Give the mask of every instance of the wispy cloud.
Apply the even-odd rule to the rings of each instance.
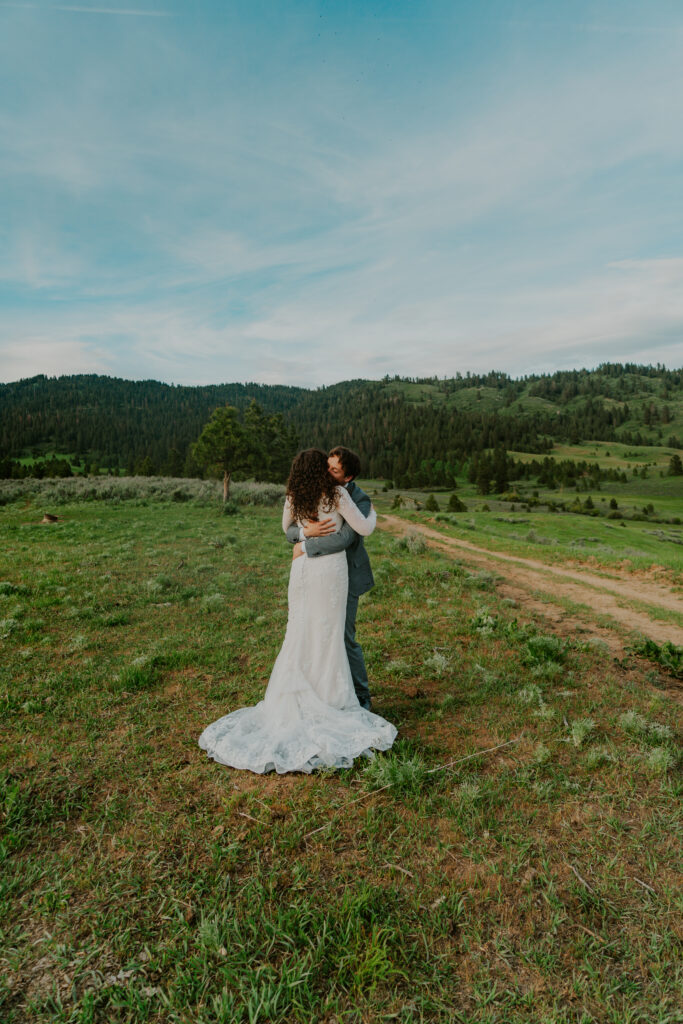
[[[0,90],[9,98],[0,117],[0,214],[6,230],[0,250],[1,374],[34,352],[33,365],[81,369],[89,357],[96,370],[174,380],[261,379],[317,384],[352,376],[502,368],[514,373],[579,359],[593,363],[620,350],[675,362],[675,331],[683,324],[681,246],[674,214],[683,141],[678,132],[683,81],[679,34],[646,39],[635,55],[631,41],[568,42],[551,68],[532,33],[516,55],[476,10],[460,31],[481,32],[479,63],[461,47],[462,68],[445,50],[429,59],[411,44],[409,15],[381,20],[390,41],[384,66],[377,59],[366,13],[350,26],[363,36],[318,42],[320,28],[296,7],[285,16],[275,4],[272,25],[235,8],[216,16],[208,6],[178,27],[180,19],[130,26],[89,22],[31,20],[31,39],[10,15],[14,34],[0,39]],[[164,12],[83,7],[86,13],[169,14],[175,9]]]

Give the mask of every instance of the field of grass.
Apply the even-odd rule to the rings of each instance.
[[[626,449],[625,453],[659,452],[659,458],[646,478],[629,476],[627,483],[603,481],[598,489],[577,492],[572,488],[546,489],[526,480],[509,486],[521,494],[518,502],[502,501],[498,495],[479,495],[474,485],[461,481],[456,492],[466,506],[466,512],[448,514],[448,503],[452,491],[436,489],[435,496],[440,509],[438,513],[424,511],[430,490],[384,491],[382,480],[361,481],[380,511],[396,513],[395,500],[398,494],[403,500],[402,515],[419,523],[430,519],[447,533],[464,538],[480,546],[555,563],[584,562],[592,565],[619,566],[642,570],[660,567],[668,571],[670,582],[679,587],[683,583],[683,477],[660,476],[660,470],[668,467],[668,458],[659,449]],[[624,457],[617,445],[595,445],[554,450],[553,457],[600,462],[600,466],[616,468]],[[583,504],[590,495],[595,507],[594,517],[568,511],[577,497]],[[566,511],[551,511],[549,504],[565,503]],[[614,512],[610,505],[612,498],[617,504],[617,511],[623,518],[610,517]],[[422,508],[415,512],[415,502]],[[523,455],[528,461],[535,456]]]
[[[505,552],[553,564],[586,564],[590,566],[625,567],[642,571],[658,567],[668,570],[669,579],[679,588],[683,583],[683,530],[679,527],[662,528],[646,523],[627,523],[625,527],[601,518],[593,519],[571,515],[563,516],[542,511],[510,513],[509,509],[497,508],[489,501],[491,511],[483,512],[474,503],[471,512],[454,515],[437,515],[432,525],[455,537],[459,537],[489,550]],[[422,511],[404,514],[404,518],[423,523],[434,516]]]
[[[218,505],[171,501],[62,504],[57,525],[39,525],[43,505],[14,503],[0,509],[7,545],[0,555],[0,707],[4,724],[0,746],[0,1017],[6,1024],[100,1022],[211,1024],[242,1022],[572,1024],[679,1021],[681,890],[676,858],[681,840],[679,714],[664,673],[633,660],[615,664],[601,647],[547,636],[496,595],[491,576],[380,532],[368,541],[378,585],[362,602],[359,620],[377,711],[399,726],[395,750],[346,772],[262,778],[215,765],[196,746],[202,727],[226,711],[260,699],[284,633],[290,551],[281,535],[278,508],[247,508],[223,517]]]
[[[549,455],[558,460],[586,461],[590,465],[596,464],[605,469],[616,469],[620,471],[635,468],[639,470],[645,465],[657,471],[667,471],[670,457],[677,450],[669,447],[642,445],[636,446],[613,442],[592,441],[574,445],[564,444],[555,444]],[[542,456],[521,452],[509,452],[517,461],[528,462],[542,459]]]

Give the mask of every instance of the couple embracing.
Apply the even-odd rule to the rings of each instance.
[[[355,757],[391,747],[397,731],[393,725],[371,711],[370,695],[362,650],[354,637],[358,598],[374,584],[363,538],[374,531],[377,517],[368,496],[354,483],[360,467],[358,455],[340,446],[327,455],[319,449],[304,450],[292,461],[281,525],[294,549],[288,592],[288,621],[284,642],[275,663],[263,701],[253,707],[241,708],[206,727],[198,742],[217,762],[259,773],[274,770],[279,773],[351,766]]]

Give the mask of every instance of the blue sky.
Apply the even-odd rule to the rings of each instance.
[[[503,370],[516,375],[618,360],[683,365],[683,6],[677,2],[410,2],[230,2],[142,0],[68,3],[0,3],[0,381],[43,374],[90,372],[191,384],[241,380],[313,386],[351,378]]]

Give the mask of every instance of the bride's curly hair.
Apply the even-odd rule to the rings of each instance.
[[[299,452],[293,460],[287,485],[287,491],[294,519],[300,521],[317,519],[321,499],[324,511],[332,511],[337,505],[337,483],[328,471],[328,455],[317,447]]]

